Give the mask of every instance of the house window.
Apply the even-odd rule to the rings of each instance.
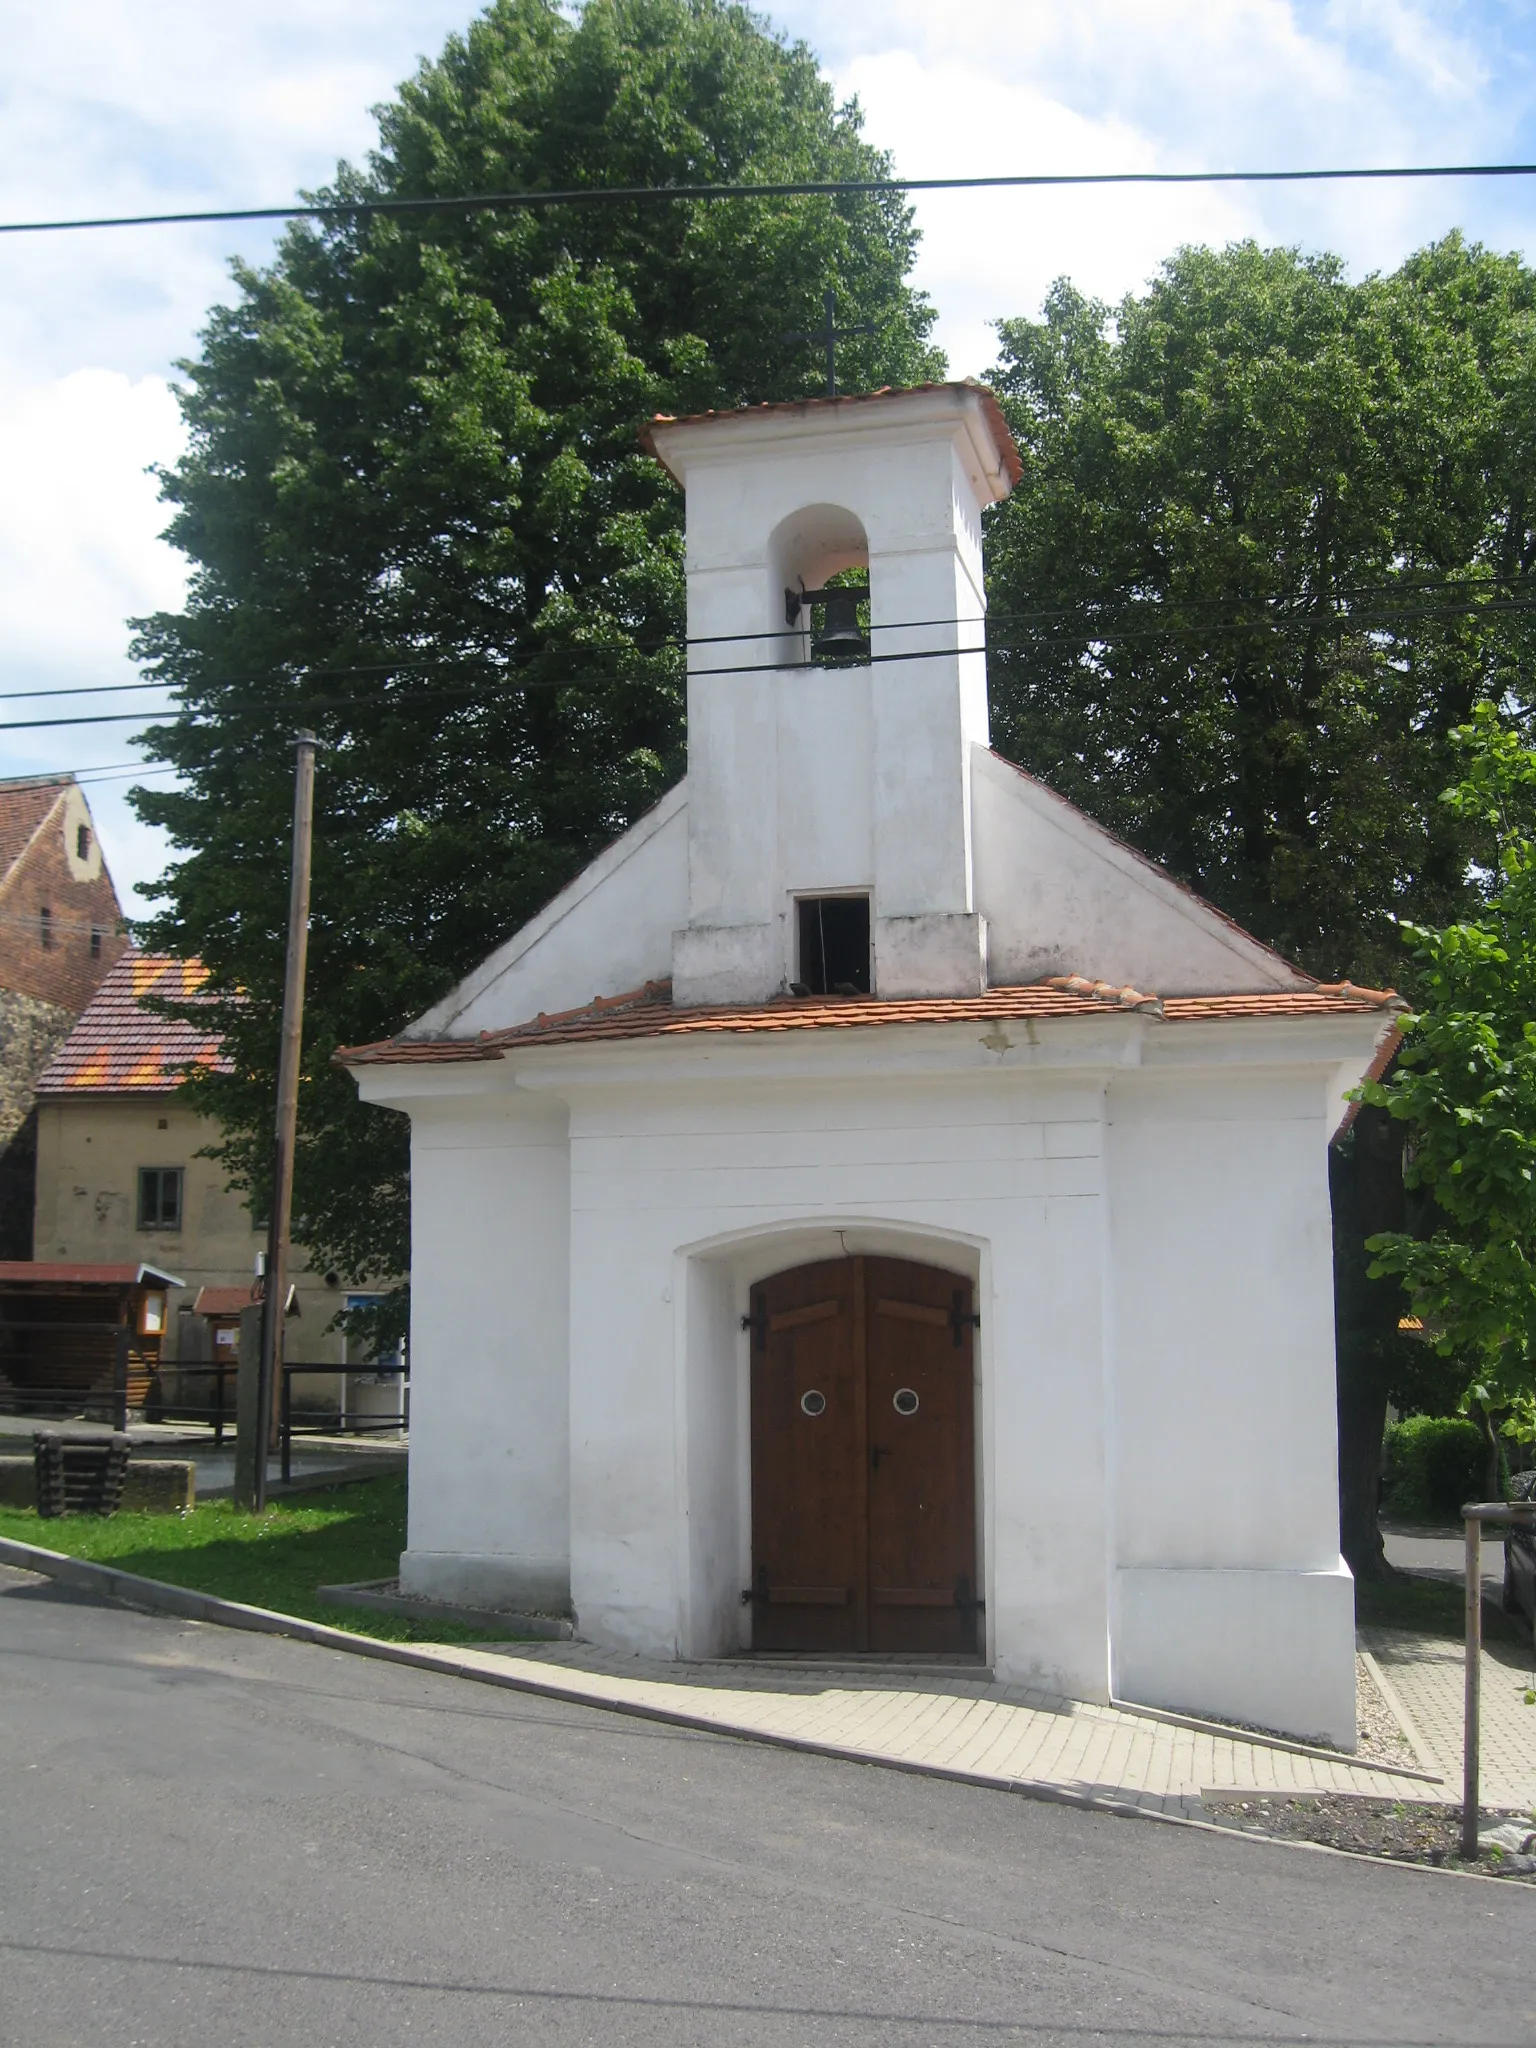
[[[93,926],[90,935],[90,956],[94,961],[101,958],[103,933],[99,926]]]
[[[797,904],[799,972],[797,992],[816,994],[869,995],[871,987],[870,898],[866,895],[801,898]]]
[[[138,1175],[138,1228],[143,1229],[162,1229],[175,1230],[181,1228],[184,1168],[139,1168]]]
[[[51,910],[50,906],[41,906],[39,910],[39,933],[40,945],[43,950],[52,950],[53,934]]]
[[[76,849],[77,859],[83,862],[88,859],[91,840],[90,827],[82,823],[77,825],[76,836]]]

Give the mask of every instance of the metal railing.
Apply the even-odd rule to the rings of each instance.
[[[400,1434],[407,1430],[409,1418],[409,1378],[403,1369],[397,1373],[375,1361],[356,1365],[329,1363],[284,1363],[282,1367],[279,1415],[279,1438],[282,1483],[291,1481],[292,1440],[296,1436]],[[382,1376],[400,1379],[400,1402],[398,1415],[370,1417],[342,1414],[335,1420],[328,1419],[297,1423],[293,1418],[293,1379],[308,1376],[378,1381]]]
[[[176,1375],[177,1391],[175,1398],[162,1392],[157,1403],[158,1418],[170,1421],[190,1421],[210,1424],[213,1428],[215,1447],[222,1447],[226,1428],[234,1425],[236,1412],[233,1397],[226,1395],[226,1388],[236,1383],[238,1370],[236,1362],[174,1362],[167,1363],[163,1372]],[[180,1384],[189,1378],[213,1380],[210,1397],[205,1402],[187,1401]]]

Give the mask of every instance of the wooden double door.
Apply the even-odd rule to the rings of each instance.
[[[952,1273],[900,1260],[854,1256],[782,1272],[752,1289],[750,1315],[754,1647],[819,1652],[974,1653],[978,1647],[973,1383],[974,1317],[970,1282]]]

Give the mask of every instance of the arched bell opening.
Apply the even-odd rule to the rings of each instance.
[[[845,507],[825,504],[805,507],[780,522],[769,541],[769,632],[778,635],[774,658],[776,666],[841,665],[868,660],[870,648],[868,540],[861,520]]]

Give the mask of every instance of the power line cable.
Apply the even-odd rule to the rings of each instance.
[[[1348,617],[1323,619],[1302,616],[1292,621],[1233,621],[1226,628],[1196,621],[1184,626],[1166,624],[1071,636],[1095,644],[1217,633],[1279,632],[1330,627],[1369,633],[1382,631],[1379,614],[1377,624]],[[306,716],[361,707],[386,712],[411,703],[441,703],[450,698],[479,699],[484,709],[495,703],[480,683],[434,689],[331,697],[297,697],[285,710]],[[0,722],[0,733],[184,717],[187,706],[172,706],[119,713],[91,713],[36,720]],[[967,656],[1008,656],[1016,650],[996,643],[970,647],[927,648],[872,654],[845,665],[863,667]],[[613,678],[532,676],[511,680],[508,693],[538,689],[571,690],[613,682]],[[267,703],[221,707],[218,721],[194,716],[192,722],[197,730],[211,730],[242,715],[270,718],[273,707]],[[691,670],[689,679],[759,675],[781,665],[752,662]],[[1436,610],[1413,615],[1398,613],[1390,615],[1398,623],[1465,617],[1465,612]],[[1522,602],[1509,610],[1536,614],[1536,603]]]
[[[1240,630],[1333,624],[1366,628],[1375,619],[1412,623],[1465,616],[1505,616],[1536,611],[1536,597],[1500,597],[1497,585],[1443,577],[1413,583],[1350,586],[1322,598],[1305,594],[1238,597],[1079,600],[1072,604],[1019,611],[990,610],[985,615],[874,622],[871,631],[884,633],[982,625],[986,630],[1076,620],[1086,628],[1123,635],[1129,620],[1139,624],[1153,613],[1177,614],[1147,631]],[[227,673],[175,684],[158,677],[125,684],[56,686],[40,690],[0,692],[0,704],[165,689],[188,692],[250,684],[269,687],[316,677],[384,676],[455,669],[473,661],[522,665],[564,659],[588,662],[598,657],[686,650],[690,648],[785,640],[801,629],[786,626],[765,632],[644,638],[606,645],[594,642],[354,664],[302,664],[296,673]],[[1257,608],[1274,613],[1284,608],[1281,618],[1234,617],[1225,623],[1188,617],[1219,609],[1238,615]],[[175,704],[124,714],[124,720],[180,715],[185,705]],[[1337,607],[1377,596],[1393,601],[1342,613]],[[559,678],[545,678],[538,686],[567,687]],[[1440,589],[1449,594],[1430,604],[1422,600]]]
[[[904,196],[913,192],[1094,187],[1390,181],[1460,178],[1500,179],[1536,176],[1536,163],[1412,165],[1256,170],[1027,173],[963,177],[780,181],[521,190],[491,193],[371,199],[340,199],[318,203],[0,222],[0,235],[229,222],[310,219],[333,220],[556,207],[801,197]]]
[[[1318,610],[1314,601],[1302,600],[1282,617],[1185,618],[1182,601],[1124,605],[1116,612],[1063,606],[1033,612],[874,625],[873,633],[956,627],[982,628],[1056,622],[1051,637],[1095,644],[1197,635],[1334,631],[1371,635],[1416,625],[1536,615],[1536,598],[1420,602],[1410,597],[1400,604],[1365,605],[1359,610]],[[324,697],[298,696],[289,709],[321,712],[365,706],[386,710],[409,703],[481,696],[489,705],[488,680],[421,691],[392,691]],[[730,641],[782,640],[796,630],[787,628],[773,633],[711,636],[696,642],[677,640],[532,650],[516,658],[519,668],[564,657],[589,664],[599,655],[621,655]],[[0,733],[184,718],[191,707],[184,702],[120,712],[86,712],[46,718],[0,722]],[[265,687],[328,675],[414,675],[436,664],[403,662],[312,669],[295,676],[223,676],[176,687],[184,692],[248,684]],[[996,639],[979,647],[909,649],[870,655],[864,665],[906,662],[963,655],[1009,655],[1016,650]],[[513,674],[504,678],[509,692],[537,689],[571,690],[624,679]],[[750,662],[690,669],[691,678],[757,674],[780,664]],[[270,703],[218,707],[223,718],[270,714]],[[97,694],[93,685],[50,692],[23,692],[1,702],[36,696]],[[449,657],[442,665],[450,674],[476,656]],[[1235,609],[1266,600],[1214,600]],[[1175,617],[1152,620],[1147,614],[1173,610]],[[136,686],[99,686],[102,693]],[[159,681],[137,687],[168,687]]]

